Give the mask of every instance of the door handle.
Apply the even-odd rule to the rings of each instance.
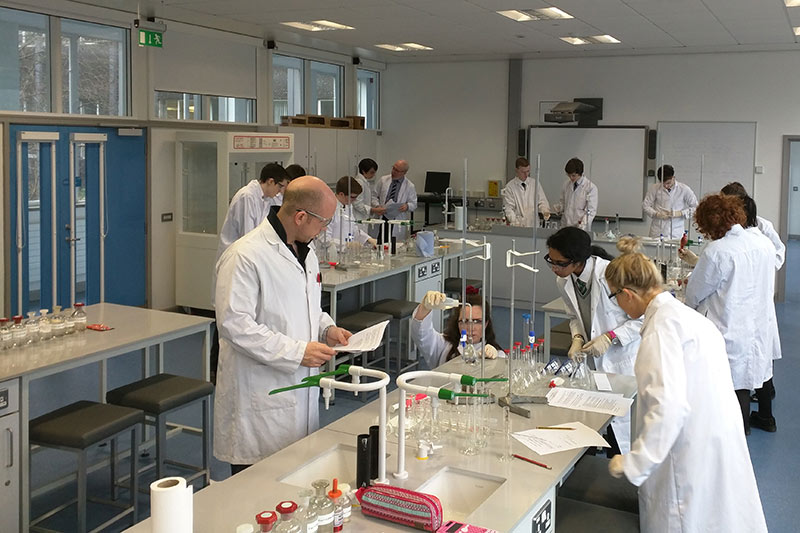
[[[12,429],[6,428],[7,433],[9,437],[9,458],[6,467],[9,468],[13,467],[14,461],[14,450],[13,446],[14,442],[13,433]]]

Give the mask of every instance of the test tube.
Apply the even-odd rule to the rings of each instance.
[[[509,462],[513,461],[511,436],[512,432],[512,421],[510,415],[510,410],[508,406],[504,406],[503,409],[503,437],[504,441],[503,452],[499,457],[500,462]]]

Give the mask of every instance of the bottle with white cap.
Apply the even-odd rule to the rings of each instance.
[[[341,500],[342,504],[343,516],[343,520],[345,523],[349,522],[351,518],[352,508],[352,498],[351,493],[352,493],[350,485],[347,483],[340,483],[338,486],[342,493]]]
[[[296,518],[295,513],[297,509],[297,504],[292,501],[282,501],[276,507],[276,511],[281,515],[280,520],[274,528],[275,533],[302,533],[302,527]]]
[[[333,533],[334,505],[332,501],[328,498],[327,491],[329,484],[328,479],[320,479],[313,482],[312,485],[316,491],[316,495],[312,501],[315,510],[318,516],[318,533]]]

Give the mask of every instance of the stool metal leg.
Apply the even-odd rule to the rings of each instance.
[[[133,524],[138,523],[138,438],[139,426],[137,424],[133,426],[131,436],[130,465],[130,495],[133,508]]]
[[[159,415],[155,417],[156,425],[156,467],[157,479],[163,478],[164,463],[166,456],[166,442],[167,438],[166,421],[166,415]]]
[[[209,462],[211,446],[211,396],[207,396],[202,402],[202,408],[203,412],[202,417],[202,425],[203,431],[202,442],[202,465],[205,472],[204,481],[204,486],[210,485],[210,467]]]
[[[111,438],[110,445],[110,475],[111,497],[115,502],[118,498],[117,476],[116,472],[117,462],[117,436]]]
[[[78,452],[77,492],[77,531],[81,533],[86,533],[87,529],[87,453],[85,449]]]

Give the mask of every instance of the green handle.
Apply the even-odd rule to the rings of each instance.
[[[460,383],[463,385],[469,386],[473,386],[477,383],[478,379],[472,376],[466,375],[462,375]]]
[[[347,364],[343,364],[338,367],[333,371],[322,373],[312,376],[307,376],[300,381],[305,381],[316,380],[317,384],[320,378],[333,376],[344,375],[349,373],[349,369],[351,365]]]
[[[489,397],[489,394],[485,394],[467,393],[454,393],[454,396],[461,397]]]
[[[268,393],[271,395],[302,388],[308,388],[313,387],[318,385],[318,382],[307,381],[302,383],[282,388],[273,389]],[[311,377],[317,377],[316,375]]]
[[[455,399],[455,395],[454,391],[447,389],[441,388],[443,389],[439,389],[438,394],[438,398],[444,400],[453,400]]]
[[[480,382],[503,382],[508,381],[508,378],[494,377],[496,378],[478,378],[477,381]]]

